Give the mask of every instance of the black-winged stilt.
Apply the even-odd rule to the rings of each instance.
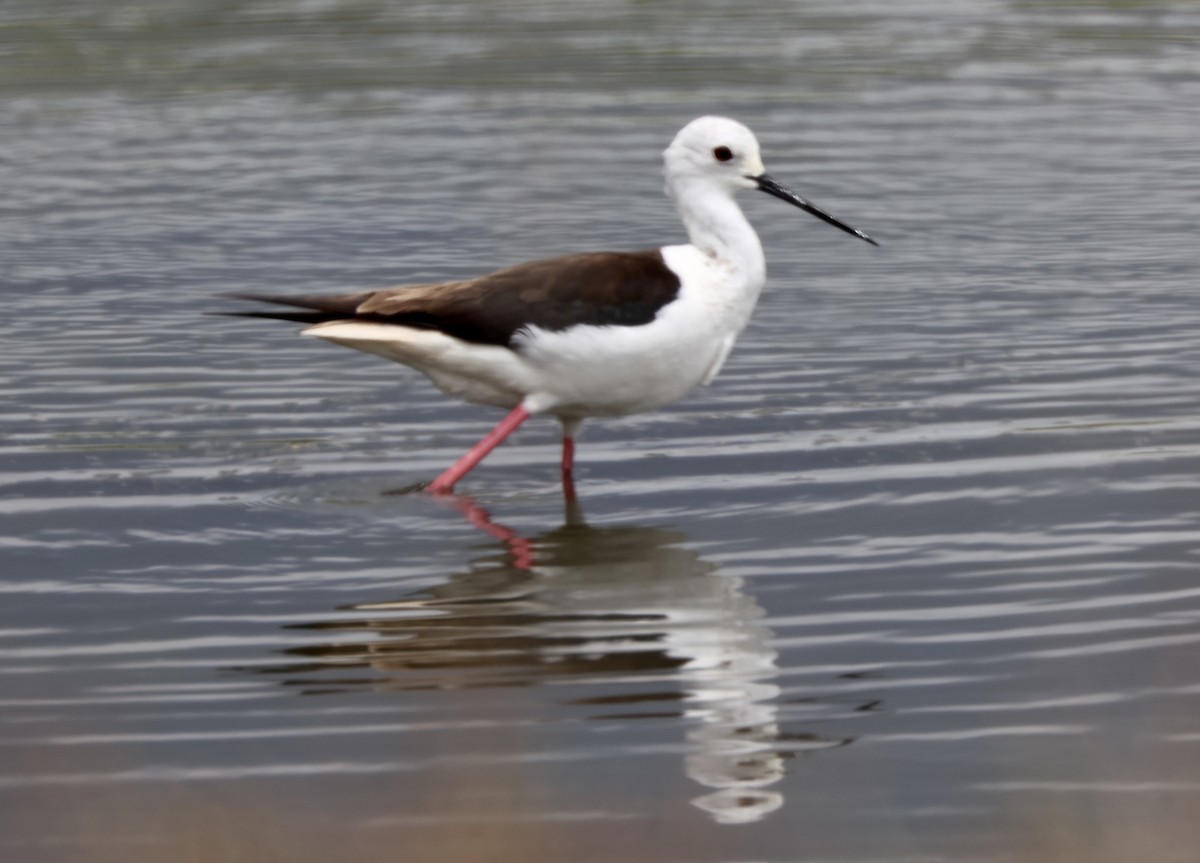
[[[747,127],[729,118],[704,116],[684,126],[663,154],[666,189],[686,228],[691,243],[635,252],[582,253],[518,264],[474,279],[329,296],[243,296],[292,308],[238,313],[242,316],[276,318],[309,324],[304,333],[419,369],[448,396],[511,410],[496,427],[425,489],[445,494],[532,414],[556,415],[563,429],[562,478],[567,498],[573,498],[574,437],[584,418],[625,415],[655,409],[675,401],[716,376],[753,310],[766,276],[762,244],[733,197],[744,188],[765,191],[875,246],[873,239],[807,202],[765,174],[757,140]]]

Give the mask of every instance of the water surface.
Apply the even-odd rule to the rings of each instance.
[[[1200,16],[1190,3],[645,4],[457,3],[395,7],[339,0],[221,6],[104,1],[72,9],[18,2],[0,14],[6,50],[0,216],[4,410],[0,503],[0,846],[5,860],[352,859],[636,861],[1192,861],[1197,841],[1200,643],[1197,246]],[[462,276],[539,255],[677,242],[682,232],[660,191],[659,152],[681,124],[703,112],[731,113],[758,130],[772,174],[881,241],[878,251],[761,195],[744,201],[767,249],[771,280],[751,325],[715,384],[664,412],[587,425],[580,447],[580,509],[566,512],[556,486],[556,424],[532,422],[444,502],[394,492],[435,475],[498,418],[491,411],[449,403],[412,371],[298,337],[290,325],[209,317],[232,291],[322,292]]]

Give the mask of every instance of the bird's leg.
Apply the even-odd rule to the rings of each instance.
[[[559,417],[563,430],[562,460],[561,465],[564,497],[568,503],[576,501],[577,497],[573,477],[575,445],[575,436],[582,422],[580,418]]]
[[[455,484],[460,480],[525,421],[532,414],[522,405],[518,405],[489,433],[451,466],[426,487],[426,491],[436,494],[443,494],[451,492]]]
[[[574,449],[574,439],[570,437],[563,437],[562,466],[562,482],[564,497],[569,503],[577,499],[573,473]]]
[[[562,460],[562,471],[564,475],[569,475],[573,473],[574,455],[575,444],[572,437],[563,437]]]

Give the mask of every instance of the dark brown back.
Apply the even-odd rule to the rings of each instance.
[[[603,252],[578,254],[518,264],[476,279],[428,285],[402,287],[352,294],[313,296],[246,296],[242,298],[298,308],[307,311],[265,311],[238,313],[244,316],[278,318],[312,324],[345,320],[369,321],[436,330],[469,342],[512,347],[514,334],[528,325],[556,332],[578,325],[636,326],[652,322],[660,309],[678,296],[680,282],[657,249],[630,253]]]

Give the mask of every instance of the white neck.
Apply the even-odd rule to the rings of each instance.
[[[765,258],[759,238],[731,194],[704,178],[688,178],[675,176],[669,179],[667,191],[674,203],[692,244],[706,255],[733,266],[751,286],[760,287],[765,279]]]

